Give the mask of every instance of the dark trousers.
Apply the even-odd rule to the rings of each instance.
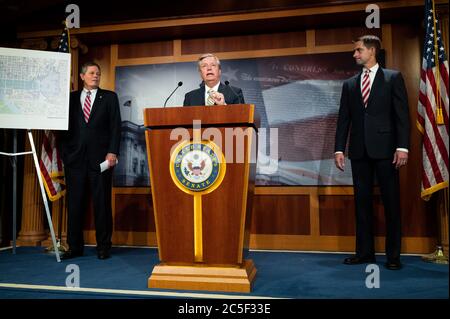
[[[97,171],[90,169],[87,164],[80,168],[65,168],[67,188],[68,220],[67,241],[71,250],[78,251],[82,251],[84,246],[83,233],[83,229],[85,218],[85,214],[87,207],[88,191],[90,193],[93,203],[95,224],[97,247],[98,250],[110,249],[111,245],[112,229],[111,189],[112,183],[112,170],[108,170],[100,174],[100,169]]]
[[[385,212],[386,238],[385,248],[388,261],[392,261],[399,260],[401,248],[401,217],[399,199],[399,184],[398,171],[392,163],[392,159],[370,159],[366,153],[363,159],[351,160],[355,199],[356,227],[356,256],[363,258],[368,258],[373,257],[375,253],[373,227],[373,189],[374,173],[376,175],[380,189]]]

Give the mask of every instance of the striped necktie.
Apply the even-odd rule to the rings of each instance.
[[[208,97],[206,103],[207,101],[206,105],[210,106],[215,104],[215,102],[212,96],[215,91],[213,89],[209,89],[208,92]]]
[[[90,95],[91,97],[91,92],[89,91],[87,91],[86,97],[84,102],[83,111],[85,122],[88,123],[91,110],[91,100]]]
[[[364,105],[364,107],[367,107],[368,100],[370,93],[370,78],[369,76],[370,70],[366,70],[364,73],[364,75],[362,85],[362,94]]]

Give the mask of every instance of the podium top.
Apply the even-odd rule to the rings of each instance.
[[[259,115],[256,111],[254,104],[236,104],[232,105],[208,106],[173,107],[165,108],[144,108],[144,125],[149,129],[184,127],[188,128],[193,126],[193,120],[200,120],[202,126],[250,126],[258,128],[260,123]]]

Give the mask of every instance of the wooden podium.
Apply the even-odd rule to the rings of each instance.
[[[256,274],[256,269],[252,261],[245,258],[248,248],[256,166],[257,129],[259,121],[254,105],[242,104],[238,105],[154,108],[144,109],[144,124],[146,128],[146,140],[156,231],[159,253],[160,264],[155,266],[148,280],[148,287],[153,288],[242,292],[250,292],[252,283]]]

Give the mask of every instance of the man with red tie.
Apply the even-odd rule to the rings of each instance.
[[[403,78],[400,72],[392,70],[381,68],[377,62],[377,55],[381,48],[381,43],[378,37],[371,35],[364,35],[354,42],[353,56],[357,64],[363,67],[362,72],[344,82],[342,92],[335,139],[335,164],[337,168],[343,171],[345,166],[344,154],[348,136],[350,131],[348,156],[351,161],[354,189],[356,224],[356,255],[345,259],[344,264],[376,263],[374,246],[372,196],[374,176],[376,176],[380,189],[384,207],[386,228],[386,243],[385,247],[387,259],[385,265],[387,269],[396,270],[402,267],[400,260],[401,242],[401,216],[399,200],[399,190],[398,169],[407,163],[409,146],[410,124],[407,94]]]
[[[93,201],[98,259],[105,259],[110,257],[112,229],[111,191],[112,183],[112,169],[116,164],[119,151],[121,132],[121,121],[119,104],[116,93],[99,88],[101,73],[99,65],[93,62],[88,62],[82,66],[80,76],[83,82],[83,90],[71,92],[69,114],[69,130],[62,134],[60,148],[64,165],[67,188],[68,220],[67,241],[70,249],[61,257],[67,259],[82,256],[84,248],[83,233],[84,217],[87,206],[87,195],[89,194]],[[102,172],[99,165],[105,161],[108,168]]]

